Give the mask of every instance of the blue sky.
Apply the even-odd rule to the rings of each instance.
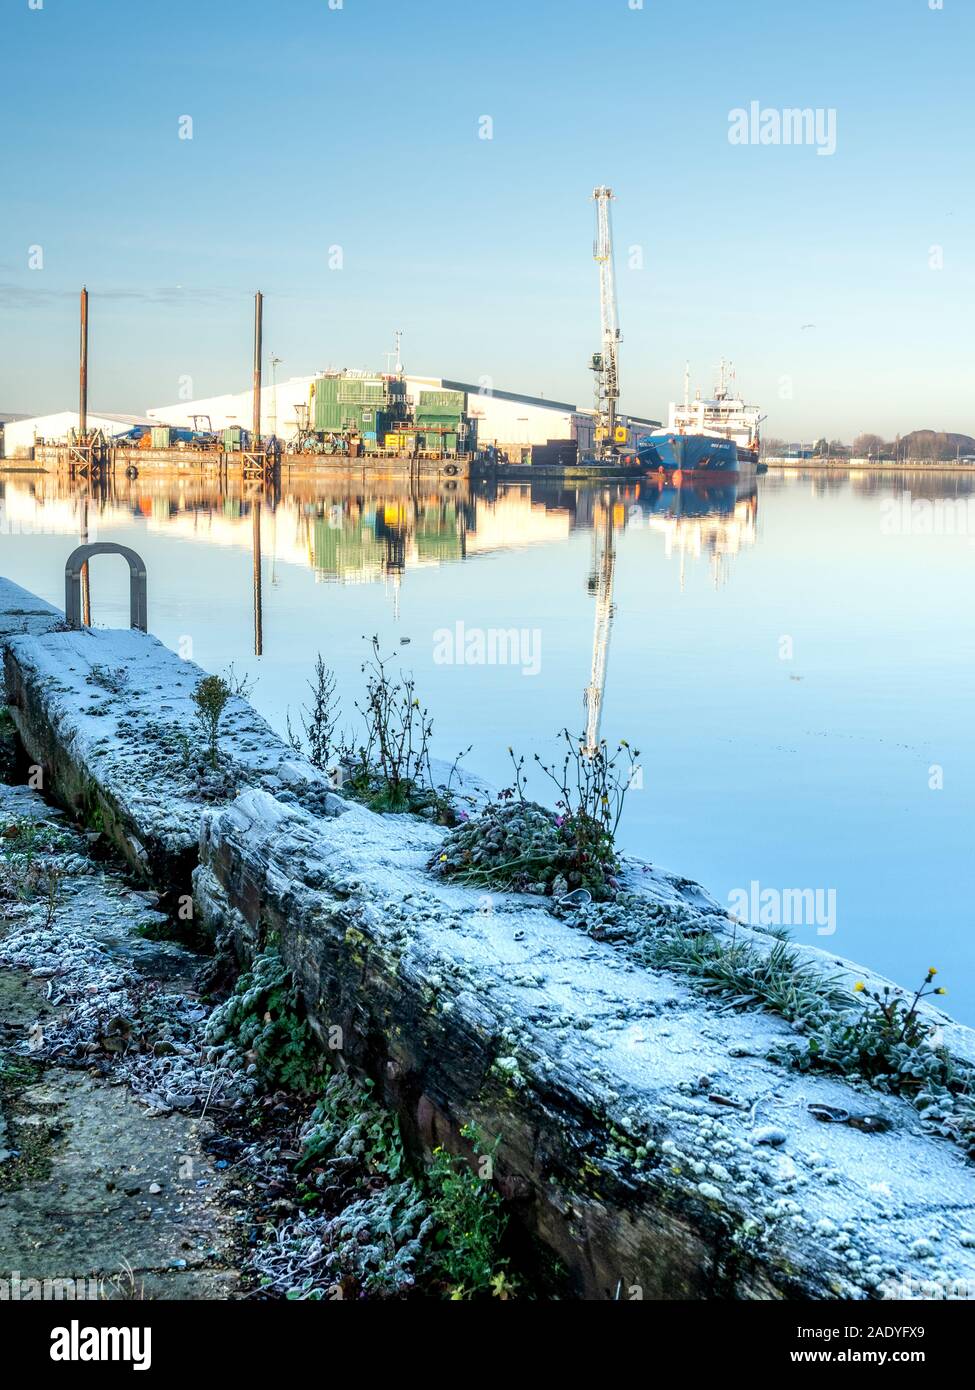
[[[820,0],[806,5],[747,0],[562,0],[460,6],[444,0],[277,0],[42,0],[5,1],[0,27],[3,54],[0,251],[0,410],[43,411],[76,402],[77,290],[86,281],[92,294],[92,406],[131,411],[175,400],[187,375],[197,396],[244,387],[249,379],[252,290],[266,293],[265,341],[289,376],[331,365],[382,367],[393,329],[402,328],[406,367],[587,403],[599,326],[589,195],[597,182],[614,187],[624,408],[658,414],[680,388],[685,357],[697,385],[710,386],[719,357],[733,358],[744,393],[769,411],[768,433],[796,438],[930,427],[975,433],[971,310],[975,280],[970,78],[975,6],[965,0]],[[806,146],[729,144],[729,111],[750,105],[836,109],[837,151],[829,158]],[[193,140],[177,138],[182,115],[193,116]],[[43,247],[43,269],[28,269],[29,247]],[[477,138],[481,116],[493,118],[493,140]],[[342,270],[329,269],[329,246],[342,246]],[[930,268],[931,247],[942,247],[943,269]],[[629,268],[632,246],[641,247],[643,269]]]

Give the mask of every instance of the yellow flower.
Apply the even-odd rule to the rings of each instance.
[[[942,987],[938,987],[934,992],[935,994],[940,995],[947,995],[947,990]]]
[[[928,967],[928,975],[932,978],[938,973],[937,969],[933,967]]]
[[[447,855],[445,854],[441,854],[440,858],[440,862],[446,862],[447,860]]]
[[[865,984],[859,981],[855,983],[853,988],[854,992],[863,992],[865,989]]]

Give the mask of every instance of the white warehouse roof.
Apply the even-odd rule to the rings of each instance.
[[[581,414],[573,405],[544,398],[490,389],[442,378],[406,374],[407,392],[415,406],[420,391],[430,389],[453,389],[467,392],[469,413],[478,420],[479,436],[483,443],[495,439],[506,442],[543,443],[550,438],[570,438],[574,419]],[[248,390],[151,408],[147,412],[154,422],[186,427],[192,427],[194,415],[209,417],[211,428],[219,431],[229,425],[251,426],[253,413],[253,391]],[[275,433],[284,440],[294,437],[298,426],[297,405],[308,405],[311,385],[322,373],[311,376],[294,377],[273,386],[263,383],[261,395],[261,427],[263,433]]]
[[[24,417],[5,423],[3,433],[4,453],[7,458],[11,458],[32,448],[36,440],[42,439],[47,442],[65,442],[69,431],[78,429],[79,415],[77,410],[56,412],[45,415]],[[102,429],[107,436],[122,434],[137,425],[151,426],[154,422],[145,416],[105,412],[89,411],[86,416],[89,429]]]

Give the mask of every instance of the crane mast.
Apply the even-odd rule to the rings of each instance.
[[[601,186],[594,189],[592,197],[596,204],[596,232],[592,254],[599,268],[602,340],[601,351],[593,355],[591,366],[595,374],[596,440],[596,455],[602,458],[614,452],[619,392],[618,377],[618,345],[621,340],[617,309],[610,204],[614,197],[611,188]]]

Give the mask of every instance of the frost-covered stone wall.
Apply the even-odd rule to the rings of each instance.
[[[0,637],[15,720],[31,756],[44,765],[50,790],[85,816],[97,815],[140,873],[164,890],[193,873],[197,907],[217,935],[243,959],[271,940],[297,976],[311,1022],[334,1064],[372,1077],[416,1147],[464,1147],[459,1131],[470,1121],[498,1145],[495,1178],[525,1232],[563,1261],[581,1295],[591,1298],[867,1298],[933,1296],[975,1286],[975,1171],[960,1146],[929,1134],[912,1104],[839,1078],[802,1075],[771,1059],[793,1035],[783,1019],[702,996],[679,976],[640,967],[618,939],[595,939],[538,897],[479,892],[440,881],[426,867],[446,832],[412,818],[380,816],[333,794],[314,770],[297,760],[245,701],[235,701],[223,746],[230,778],[221,789],[202,777],[181,744],[199,671],[141,633],[54,632],[59,615],[10,585],[0,586]],[[720,933],[732,928],[703,889],[633,862],[623,874],[627,889],[692,929]],[[944,1037],[958,1057],[975,1058],[971,1032],[943,1019]],[[854,967],[809,950],[808,959],[852,979]],[[823,1121],[828,1114],[873,1117],[867,1128]]]
[[[204,671],[163,646],[157,639],[133,630],[63,630],[63,614],[7,580],[0,580],[0,647],[4,652],[7,701],[28,755],[42,770],[45,787],[89,826],[105,832],[139,875],[169,893],[187,891],[196,856],[201,816],[207,805],[254,784],[280,793],[293,786],[310,805],[321,804],[328,790],[326,780],[293,753],[245,699],[232,697],[220,728],[221,771],[216,778],[209,767],[204,738],[197,728],[191,696]]]
[[[544,900],[501,894],[486,897],[432,880],[425,866],[444,832],[403,818],[380,817],[337,798],[322,818],[253,790],[206,817],[196,894],[211,921],[246,953],[270,936],[295,971],[320,1037],[339,1063],[373,1075],[417,1145],[458,1144],[458,1130],[473,1120],[488,1137],[501,1136],[497,1174],[522,1222],[566,1263],[587,1298],[901,1297],[925,1284],[941,1288],[975,1276],[975,1176],[960,1148],[925,1134],[913,1106],[830,1078],[800,1076],[768,1060],[767,1054],[790,1033],[784,1021],[758,1011],[730,1012],[669,976],[638,969],[614,945],[594,941],[553,914]],[[659,874],[644,874],[641,890],[663,906],[714,916],[699,894]],[[872,1133],[815,1118],[822,1108],[877,1116],[886,1128]]]

